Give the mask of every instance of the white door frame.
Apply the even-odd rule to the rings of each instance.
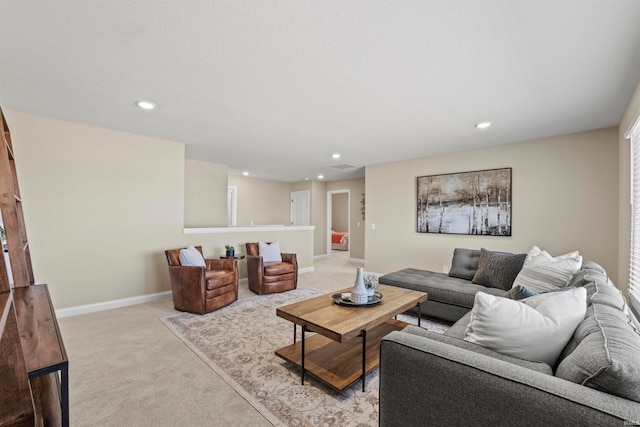
[[[228,211],[227,226],[237,226],[237,186],[228,186],[228,206],[227,213]]]
[[[309,225],[310,223],[310,191],[308,190],[302,190],[298,191],[292,191],[290,195],[291,199],[290,214],[290,225],[293,225],[294,213],[294,194],[299,193],[307,194],[306,195],[306,202],[307,200],[306,212],[307,214],[306,223],[302,225]]]
[[[327,236],[327,257],[330,257],[332,252],[331,246],[331,242],[332,212],[332,196],[335,194],[342,194],[347,193],[348,197],[347,208],[348,206],[347,213],[348,217],[347,221],[348,227],[347,232],[349,235],[348,256],[350,259],[351,243],[350,228],[351,224],[350,217],[351,216],[350,189],[344,189],[342,190],[335,190],[327,191],[327,228],[326,232]]]

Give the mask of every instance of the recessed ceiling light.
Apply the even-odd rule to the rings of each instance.
[[[342,156],[338,153],[335,153],[330,156],[334,159],[337,159],[341,157]]]
[[[323,179],[324,177],[324,175],[320,175],[322,174],[318,175],[318,179]]]
[[[485,129],[491,126],[492,124],[492,122],[488,121],[484,121],[486,122],[481,122],[476,124],[475,127],[479,129]]]
[[[156,106],[156,104],[152,102],[148,101],[141,100],[136,102],[136,105],[141,108],[147,110],[151,110],[155,108]]]
[[[248,176],[249,174],[249,172],[248,171],[244,171],[242,174],[245,176]]]

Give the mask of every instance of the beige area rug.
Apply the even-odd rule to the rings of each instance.
[[[227,307],[202,316],[184,313],[160,319],[166,326],[246,400],[276,426],[351,426],[356,427],[378,425],[378,369],[369,374],[366,380],[366,392],[362,392],[362,382],[357,382],[340,393],[335,392],[309,377],[305,378],[305,385],[300,385],[300,370],[275,355],[275,350],[291,343],[293,339],[293,324],[276,316],[276,308],[325,293],[325,291],[309,288],[299,288],[285,293],[258,296],[240,300]],[[422,327],[439,332],[446,330],[446,326],[423,320]],[[401,320],[417,323],[413,317],[402,315]]]

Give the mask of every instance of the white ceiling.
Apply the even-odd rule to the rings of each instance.
[[[362,1],[342,0],[333,1],[77,0],[0,0],[0,104],[3,108],[172,140],[185,143],[187,158],[227,164],[232,174],[247,170],[255,177],[295,182],[322,173],[329,180],[363,177],[366,165],[618,125],[640,74],[640,0],[525,1],[505,0]],[[153,112],[139,110],[133,103],[145,98],[159,105]],[[474,128],[475,122],[491,120],[495,125],[483,132]],[[346,163],[357,166],[349,170],[332,167]],[[334,151],[343,154],[337,161],[329,157]]]

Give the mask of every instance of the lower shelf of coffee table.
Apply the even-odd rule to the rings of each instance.
[[[305,368],[306,374],[310,375],[337,391],[341,391],[362,377],[362,338],[358,337],[342,343],[334,341],[317,333],[313,335],[309,334],[305,340]],[[397,320],[391,319],[367,332],[367,340],[365,372],[369,373],[379,365],[380,345],[381,339],[390,332],[403,329],[409,324]],[[301,340],[297,342],[276,350],[275,354],[285,360],[301,368]]]

